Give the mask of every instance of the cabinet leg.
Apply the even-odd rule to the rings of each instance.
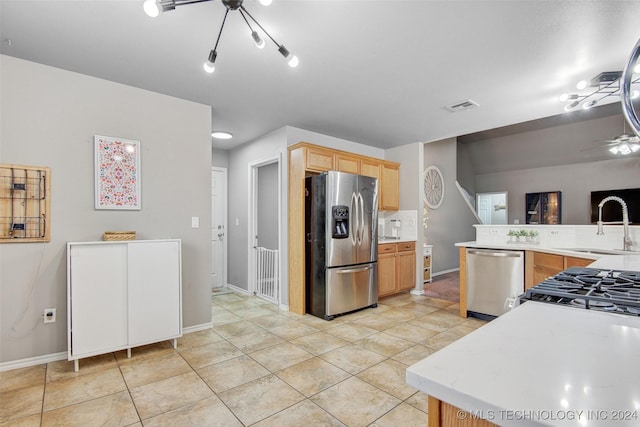
[[[176,349],[177,349],[177,338],[174,338],[173,341],[173,348]]]
[[[77,360],[74,360],[74,372],[78,372],[79,370],[79,359],[75,359]]]
[[[127,358],[131,358],[131,348],[127,348]]]

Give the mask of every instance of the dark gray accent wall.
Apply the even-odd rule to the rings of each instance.
[[[436,209],[428,209],[427,243],[433,244],[433,269],[435,274],[440,272],[459,268],[459,251],[454,243],[475,240],[475,230],[472,225],[476,223],[475,218],[469,209],[455,184],[457,177],[457,142],[455,138],[443,140],[424,144],[424,167],[437,166],[443,174],[445,189],[445,193],[442,205]]]
[[[258,168],[258,205],[257,209],[259,213],[257,220],[258,232],[258,245],[268,249],[279,249],[278,236],[279,227],[278,204],[278,163],[273,163]]]

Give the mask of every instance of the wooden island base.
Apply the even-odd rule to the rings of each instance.
[[[486,420],[473,416],[468,412],[462,410],[448,403],[442,401],[432,396],[428,396],[428,427],[435,427],[495,427],[497,425]]]

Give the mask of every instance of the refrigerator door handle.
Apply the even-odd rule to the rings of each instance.
[[[358,193],[359,209],[359,227],[358,244],[361,245],[364,237],[365,227],[365,218],[364,199],[361,193]]]
[[[358,217],[357,213],[358,211],[358,202],[356,194],[352,193],[350,205],[349,222],[349,229],[350,237],[351,241],[354,246],[357,244],[357,235],[359,227],[358,222]]]
[[[373,266],[370,264],[365,266],[353,268],[349,268],[336,270],[336,273],[341,274],[346,274],[370,270]]]

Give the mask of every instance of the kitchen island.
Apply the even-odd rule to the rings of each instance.
[[[406,372],[407,383],[429,395],[429,427],[467,425],[539,426],[543,425],[566,426],[640,426],[640,317],[531,301],[527,301],[475,331],[408,368]],[[602,257],[593,264],[600,268],[615,268],[622,265],[628,270],[640,272],[640,255]]]

